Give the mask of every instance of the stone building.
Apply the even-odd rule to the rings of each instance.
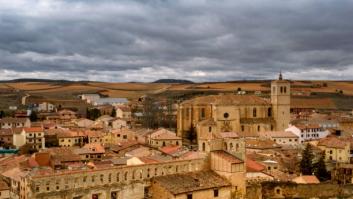
[[[151,185],[152,199],[161,199],[159,198],[172,199],[182,198],[189,199],[211,199],[215,198],[220,199],[227,199],[231,198],[231,184],[211,170],[207,172],[198,172],[181,174],[177,174],[165,176],[160,176],[153,179]]]
[[[286,129],[290,121],[290,82],[282,79],[282,75],[280,74],[279,79],[271,82],[271,95],[270,99],[263,98],[253,95],[239,95],[229,94],[204,96],[185,101],[180,104],[177,115],[177,135],[184,138],[189,138],[191,134],[197,132],[197,126],[203,126],[203,129],[210,131],[215,128],[219,132],[243,132],[247,133],[277,130],[278,131],[282,131]]]

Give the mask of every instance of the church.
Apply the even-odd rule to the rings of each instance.
[[[242,135],[249,133],[269,131],[282,131],[286,129],[290,121],[290,81],[282,79],[282,74],[280,74],[278,79],[271,82],[271,94],[270,98],[264,98],[253,95],[239,95],[233,94],[213,95],[197,97],[183,102],[179,105],[177,115],[177,135],[184,138],[189,138],[191,134],[195,133],[199,137],[207,132],[211,134],[215,132],[241,132]]]

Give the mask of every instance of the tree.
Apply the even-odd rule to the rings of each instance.
[[[116,117],[116,109],[114,107],[112,110],[111,117]]]
[[[160,110],[158,106],[158,105],[154,99],[150,97],[146,97],[144,101],[143,102],[143,114],[142,125],[146,128],[158,128],[159,126],[159,119],[160,113],[159,115]]]
[[[323,153],[320,157],[320,158],[314,165],[314,173],[317,178],[321,181],[324,181],[330,179],[330,173],[327,171],[325,163],[325,154]]]
[[[303,175],[312,175],[313,171],[313,160],[314,154],[313,156],[312,148],[310,144],[306,144],[306,146],[302,153],[302,159],[300,163],[300,170]]]
[[[30,117],[30,121],[33,122],[37,121],[38,119],[37,113],[34,111],[32,111]]]
[[[92,108],[94,109],[87,110],[87,115],[88,119],[95,120],[101,116],[101,115],[100,111],[96,108]]]

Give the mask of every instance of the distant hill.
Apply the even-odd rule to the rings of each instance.
[[[159,79],[159,80],[152,82],[155,83],[191,83],[189,84],[195,83],[189,80],[175,79]]]

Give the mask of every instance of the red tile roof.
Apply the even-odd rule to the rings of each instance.
[[[249,172],[260,172],[264,171],[266,167],[263,165],[249,158],[247,158],[246,161],[246,171]]]
[[[26,133],[41,132],[43,132],[44,131],[42,127],[26,127],[28,128],[23,128]]]

